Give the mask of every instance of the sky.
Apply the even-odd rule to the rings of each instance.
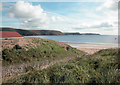
[[[27,1],[8,2],[2,2],[2,4],[0,4],[0,12],[3,14],[0,14],[1,19],[2,17],[2,23],[1,21],[0,27],[12,27],[17,29],[36,30],[58,30],[64,32],[71,32],[90,33],[96,33],[108,35],[117,35],[118,33],[118,0],[105,0],[101,2],[97,1],[93,2],[70,2],[30,2],[26,0]]]

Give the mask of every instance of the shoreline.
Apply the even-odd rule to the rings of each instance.
[[[105,43],[107,44],[99,43],[76,43],[68,42],[64,42],[67,44],[71,46],[72,47],[77,48],[77,49],[88,53],[89,54],[93,54],[98,51],[104,49],[117,48],[118,48],[118,45],[116,44],[109,44]]]

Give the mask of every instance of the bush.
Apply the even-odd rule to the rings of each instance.
[[[14,46],[13,49],[22,49],[22,47],[17,44],[17,45]]]

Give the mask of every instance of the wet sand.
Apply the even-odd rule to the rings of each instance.
[[[105,44],[91,43],[72,43],[68,42],[65,44],[67,44],[73,47],[86,52],[90,54],[93,54],[98,51],[102,49],[116,48],[118,48],[118,45],[116,44]]]

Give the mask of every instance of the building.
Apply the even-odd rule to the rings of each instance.
[[[0,38],[22,38],[23,36],[18,33],[14,31],[0,31]]]

